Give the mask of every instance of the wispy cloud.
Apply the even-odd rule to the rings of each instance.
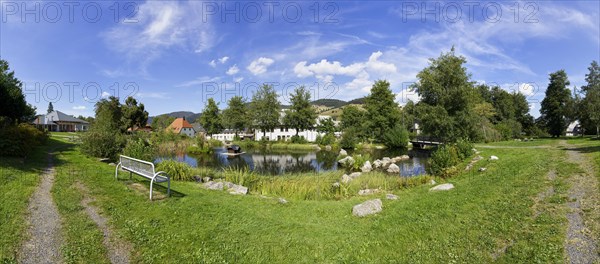
[[[193,80],[184,82],[176,85],[176,87],[189,87],[199,85],[205,83],[216,82],[220,81],[221,77],[212,77],[204,76]]]
[[[143,73],[146,73],[147,65],[161,56],[165,50],[174,47],[179,47],[192,52],[203,52],[211,48],[214,44],[214,33],[211,25],[201,20],[202,16],[196,13],[200,8],[200,2],[194,1],[181,2],[173,1],[147,1],[139,6],[136,16],[132,18],[138,23],[123,22],[113,27],[102,35],[107,46],[111,49],[126,56],[128,63],[136,64]]]

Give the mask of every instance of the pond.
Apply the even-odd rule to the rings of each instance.
[[[330,171],[340,170],[345,168],[338,168],[337,160],[338,152],[328,151],[276,151],[270,150],[268,151],[256,149],[250,150],[243,150],[247,153],[233,157],[225,155],[226,149],[222,147],[214,148],[214,152],[210,154],[198,154],[200,155],[184,154],[158,157],[155,161],[157,163],[165,159],[174,159],[188,164],[193,167],[208,167],[217,169],[246,167],[254,171],[264,175],[280,175],[288,173],[303,173],[312,172],[316,173]],[[425,174],[429,154],[425,151],[399,150],[370,150],[368,151],[354,152],[348,151],[349,155],[356,154],[369,155],[371,163],[376,159],[381,159],[384,157],[394,157],[407,154],[412,158],[395,163],[400,167],[400,176],[413,176]]]

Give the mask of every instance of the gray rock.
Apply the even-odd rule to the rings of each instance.
[[[349,177],[351,177],[353,179],[361,176],[361,172],[354,172],[350,174]]]
[[[202,178],[200,176],[196,175],[191,178],[195,179],[193,180],[197,182],[202,182]]]
[[[391,162],[391,159],[388,157],[384,157],[382,160],[382,162],[389,162],[387,163]]]
[[[279,198],[278,201],[280,204],[286,204],[289,202],[287,200],[283,198]]]
[[[436,181],[432,179],[431,178],[430,185],[435,185],[436,183]]]
[[[108,163],[108,165],[112,166],[116,166],[116,164],[111,162],[112,163]]]
[[[341,187],[340,186],[340,182],[336,182],[332,184],[332,187],[337,188]]]
[[[375,194],[380,192],[380,190],[378,189],[366,189],[362,190],[359,190],[358,194],[362,196],[366,195],[370,195]]]
[[[205,177],[201,180],[204,180],[202,181],[206,183],[211,181],[211,177],[207,177],[209,176]]]
[[[380,212],[382,211],[382,201],[379,199],[375,199],[373,200],[369,200],[362,203],[354,206],[352,211],[353,215],[358,217],[362,217]]]
[[[248,192],[248,188],[244,186],[240,185],[233,184],[233,186],[232,187],[228,187],[228,189],[227,189],[230,194],[239,195],[246,195]]]
[[[410,156],[408,155],[403,155],[401,156],[402,160],[406,160],[410,159]]]
[[[478,171],[480,172],[483,172],[487,170],[485,167],[482,167],[481,169],[480,167]]]
[[[224,187],[228,189],[234,188],[236,185],[230,182],[225,182],[227,181],[223,182]]]
[[[370,161],[366,161],[362,167],[361,166],[361,170],[364,174],[365,173],[372,171],[372,169],[373,169],[371,164]]]
[[[345,184],[350,183],[348,182],[352,181],[352,178],[347,175],[348,174],[343,174],[341,178],[341,182]]]
[[[346,150],[342,149],[341,149],[339,153],[339,156],[347,156],[348,155]]]
[[[389,166],[387,170],[388,173],[400,173],[400,169],[396,164],[393,164],[389,165]]]
[[[450,190],[454,188],[454,185],[450,183],[444,183],[446,184],[441,184],[431,188],[429,191],[445,191]]]
[[[205,182],[204,187],[205,187],[210,190],[223,190],[224,186],[223,182],[219,182],[211,181],[206,183]]]
[[[398,198],[398,196],[393,194],[386,194],[386,199],[391,200],[397,200]]]
[[[382,167],[382,161],[378,159],[373,162],[373,166],[374,168],[378,168]]]
[[[500,159],[496,156],[493,156],[493,154],[490,158],[490,160],[498,160]]]
[[[355,160],[350,156],[348,156],[338,161],[338,163],[344,167],[351,167],[355,162]]]
[[[326,151],[331,151],[332,147],[330,145],[326,145],[325,148]]]

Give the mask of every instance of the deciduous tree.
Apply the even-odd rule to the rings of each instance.
[[[223,124],[217,103],[215,102],[213,98],[209,98],[205,107],[200,117],[200,123],[206,131],[208,135],[212,135],[221,132],[223,128],[222,124]]]
[[[281,106],[277,98],[277,94],[274,89],[273,86],[265,84],[258,89],[254,94],[250,106],[253,123],[253,127],[257,128],[263,131],[263,137],[267,136],[265,131],[273,129],[280,125],[280,112]]]
[[[290,98],[291,105],[289,109],[285,111],[286,115],[284,116],[283,121],[284,125],[290,128],[294,128],[296,132],[296,137],[301,130],[307,130],[313,128],[316,122],[317,114],[310,102],[310,92],[304,87],[302,86],[294,90],[294,91]]]

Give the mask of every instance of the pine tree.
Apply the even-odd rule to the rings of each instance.
[[[221,115],[220,115],[217,103],[215,102],[213,98],[209,98],[207,103],[200,117],[200,123],[206,131],[208,135],[212,135],[221,132],[223,128],[222,123]]]
[[[570,91],[567,87],[570,83],[566,73],[563,69],[550,74],[550,82],[546,91],[545,97],[541,104],[541,118],[544,122],[549,133],[554,137],[558,137],[563,135],[568,125],[566,115],[570,112],[568,108],[572,99]]]
[[[48,114],[54,111],[53,105],[52,102],[49,102],[48,108],[47,111]]]

